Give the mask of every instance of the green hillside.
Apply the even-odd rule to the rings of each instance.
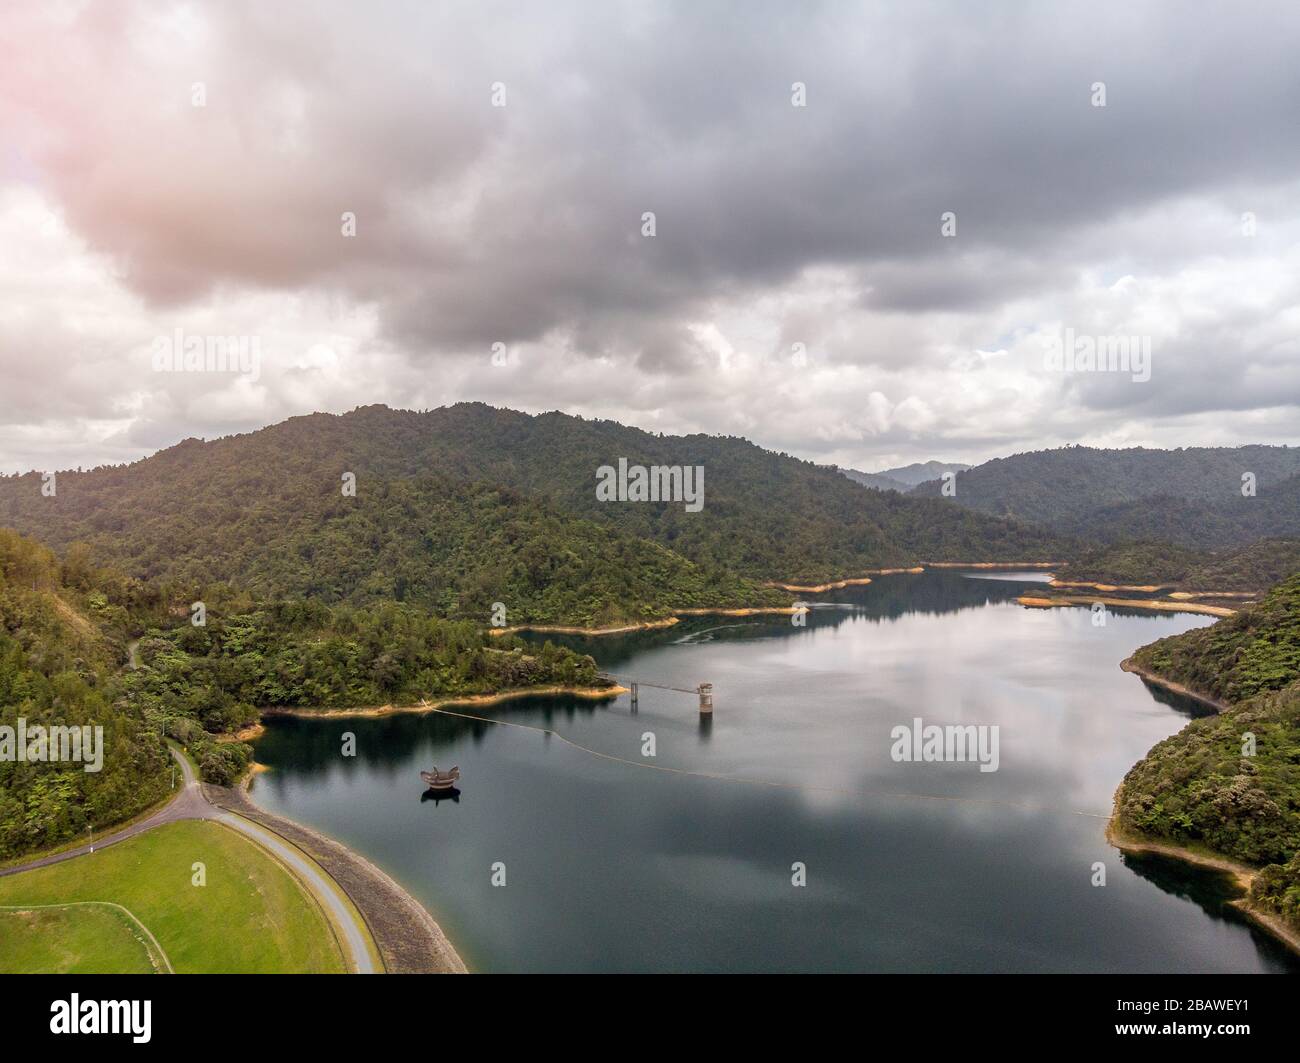
[[[1251,886],[1251,903],[1300,924],[1300,572],[1273,588],[1261,602],[1213,625],[1159,641],[1136,652],[1134,662],[1164,677],[1231,704],[1220,714],[1194,720],[1178,734],[1158,744],[1127,775],[1116,796],[1117,825],[1125,832],[1206,849],[1262,868]]]
[[[1078,446],[1020,454],[991,461],[957,475],[955,504],[986,514],[1017,519],[1092,539],[1160,539],[1188,546],[1208,548],[1243,544],[1263,536],[1300,535],[1300,448],[1255,445],[1236,448],[1125,449],[1107,450]],[[940,483],[932,480],[913,489],[913,497],[940,497]],[[1242,496],[1242,474],[1255,474],[1257,496]]]
[[[1263,591],[1300,569],[1300,539],[1262,539],[1246,547],[1213,553],[1158,540],[1126,541],[1088,550],[1057,570],[1056,577],[1062,581],[1136,585],[1157,585],[1202,592],[1211,591],[1242,593]]]
[[[1195,569],[1210,560],[1209,554],[1159,541],[1132,541],[1090,549],[1056,571],[1056,578],[1062,581],[1089,582],[1134,585],[1179,585]]]
[[[727,436],[661,436],[617,424],[552,413],[535,417],[478,404],[462,404],[423,413],[369,406],[342,416],[313,414],[249,434],[205,442],[189,440],[133,465],[59,474],[56,498],[42,498],[36,474],[0,479],[0,521],[59,547],[84,539],[102,557],[141,577],[241,580],[273,593],[308,593],[348,601],[414,592],[421,601],[448,611],[503,569],[533,570],[576,587],[581,603],[531,594],[522,580],[512,584],[512,607],[574,620],[609,613],[616,594],[639,606],[755,604],[749,580],[817,580],[921,560],[1017,560],[1055,557],[1063,549],[1053,537],[1010,521],[994,520],[928,500],[865,490],[834,471]],[[704,509],[689,513],[681,502],[609,502],[596,498],[597,470],[622,458],[633,464],[704,467]],[[573,567],[593,553],[630,570],[604,595],[593,576]],[[343,499],[339,480],[347,472],[357,475],[357,497]],[[603,540],[576,518],[618,534]],[[640,539],[657,543],[678,557],[649,550]]]
[[[1141,648],[1132,656],[1135,664],[1218,700],[1236,702],[1260,693],[1280,690],[1300,677],[1300,573],[1296,573],[1269,591],[1262,600],[1212,625],[1165,638]]]
[[[61,565],[48,550],[0,528],[0,725],[16,728],[21,717],[28,726],[102,726],[102,767],[97,773],[84,771],[85,762],[19,762],[13,757],[0,758],[0,860],[86,836],[87,828],[98,830],[138,813],[166,795],[168,757],[159,734],[115,697],[110,678],[126,657],[119,632],[138,589],[112,578],[100,579],[75,560]]]

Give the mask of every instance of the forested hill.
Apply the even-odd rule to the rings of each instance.
[[[278,601],[236,611],[235,598],[210,600],[204,626],[193,625],[186,604],[157,583],[148,585],[91,564],[84,548],[72,547],[62,561],[41,545],[0,528],[0,725],[4,756],[0,757],[0,864],[26,853],[104,831],[168,795],[171,779],[164,735],[180,742],[198,763],[203,780],[228,785],[246,769],[252,749],[242,743],[213,737],[256,721],[259,707],[271,705],[346,707],[599,683],[594,660],[547,642],[539,648],[507,634],[493,635],[481,622],[440,620],[417,608],[391,601],[357,609],[311,601]],[[35,728],[102,727],[103,742],[80,761],[48,756]]]
[[[359,590],[398,597],[399,580],[432,603],[459,599],[465,588],[490,586],[490,574],[504,568],[536,583],[587,579],[576,558],[632,566],[634,580],[670,577],[691,583],[681,558],[693,564],[697,582],[722,587],[721,598],[747,590],[735,578],[801,580],[830,578],[918,560],[1012,560],[1054,558],[1061,546],[1045,533],[927,500],[865,490],[834,471],[730,437],[657,435],[617,424],[552,413],[535,417],[478,404],[461,404],[422,413],[368,406],[344,415],[305,415],[254,433],[206,442],[191,439],[132,465],[59,474],[55,498],[42,497],[38,475],[0,478],[0,521],[59,547],[82,539],[133,573],[151,576],[204,575],[258,580],[269,590],[351,598]],[[622,458],[635,465],[704,466],[704,507],[689,513],[682,503],[604,503],[596,497],[597,470]],[[343,498],[339,480],[348,471],[357,475],[356,498]],[[646,539],[670,550],[647,553]]]
[[[1225,712],[1194,720],[1182,731],[1160,743],[1127,774],[1116,799],[1117,826],[1124,832],[1204,848],[1262,867],[1249,889],[1252,906],[1281,916],[1300,930],[1300,572],[1274,587],[1261,602],[1215,624],[1161,640],[1136,652],[1133,662],[1158,675],[1230,704]]]
[[[1113,542],[1128,538],[1156,538],[1183,546],[1211,550],[1234,549],[1266,537],[1278,538],[1300,536],[1300,479],[1299,475],[1262,484],[1254,497],[1230,496],[1227,500],[1211,503],[1167,496],[1158,496],[1098,510],[1089,519],[1089,533],[1098,539]]]
[[[1083,536],[1108,538],[1159,538],[1194,546],[1213,547],[1244,543],[1258,537],[1300,534],[1299,480],[1291,479],[1300,474],[1300,448],[1254,445],[1235,448],[1126,449],[1104,450],[1078,446],[1020,454],[991,461],[957,475],[955,501],[963,507],[991,515],[1004,516]],[[940,497],[942,484],[932,480],[913,489],[913,496]],[[1257,496],[1242,496],[1242,475],[1254,473]]]
[[[128,581],[92,571],[78,551],[61,563],[46,549],[0,528],[0,725],[13,729],[15,743],[20,719],[31,727],[103,727],[100,771],[85,771],[87,762],[18,762],[14,750],[0,761],[0,862],[21,853],[84,836],[88,828],[99,830],[137,813],[165,795],[167,754],[158,732],[113,696],[110,679],[125,660],[125,633],[129,608],[148,611],[158,603],[146,601],[146,591]]]
[[[1236,702],[1261,693],[1278,690],[1300,680],[1300,570],[1270,589],[1262,600],[1209,627],[1194,629],[1144,646],[1132,656],[1136,664],[1195,691],[1223,701]]]
[[[1128,541],[1092,549],[1057,570],[1056,579],[1066,582],[1077,581],[1133,585],[1152,584],[1199,592],[1213,591],[1239,593],[1264,591],[1300,569],[1300,539],[1260,539],[1245,547],[1216,554],[1157,540]]]

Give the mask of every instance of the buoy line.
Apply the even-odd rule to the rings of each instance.
[[[676,775],[694,777],[715,781],[796,791],[810,791],[854,796],[879,797],[998,806],[1033,812],[1046,810],[1064,812],[1081,817],[1109,820],[1111,815],[1044,805],[1034,805],[997,799],[891,791],[875,791],[841,787],[818,786],[672,767],[624,757],[583,746],[553,729],[439,708],[430,708],[430,712],[534,732],[553,737],[572,748],[595,757],[630,766]]]

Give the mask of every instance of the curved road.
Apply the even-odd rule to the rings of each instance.
[[[171,752],[182,773],[183,787],[176,797],[163,808],[141,821],[91,843],[15,866],[0,870],[1,877],[62,862],[120,842],[167,823],[190,819],[215,820],[237,831],[268,852],[303,884],[318,902],[332,925],[343,948],[349,969],[357,973],[377,973],[372,953],[357,921],[340,896],[340,892],[318,867],[297,850],[269,831],[211,804],[204,795],[188,761],[173,748]]]

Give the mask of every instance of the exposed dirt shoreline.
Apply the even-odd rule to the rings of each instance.
[[[740,617],[756,615],[792,615],[799,611],[795,606],[716,608],[687,608],[674,610],[674,615],[669,617],[602,628],[587,628],[576,626],[552,625],[520,625],[509,627],[488,629],[492,637],[523,632],[565,634],[591,637],[631,633],[636,631],[662,629],[676,625],[683,616],[725,616]]]
[[[853,585],[866,585],[873,582],[873,577],[898,574],[919,574],[924,572],[924,566],[870,569],[855,577],[850,577],[818,584],[807,585],[778,581],[768,581],[765,585],[796,593],[820,593]]]
[[[1170,612],[1197,613],[1222,617],[1233,616],[1236,610],[1223,606],[1214,606],[1191,602],[1174,602],[1157,599],[1127,599],[1081,595],[1064,595],[1048,598],[1026,595],[1015,599],[1022,606],[1041,608],[1086,605],[1090,606],[1098,602],[1110,606]]]
[[[1023,561],[1021,562],[921,562],[922,568],[949,569],[961,568],[1017,570],[1022,569],[1052,569],[1062,567],[1064,563],[1059,561]]]
[[[1138,855],[1154,854],[1178,860],[1193,866],[1222,872],[1229,875],[1244,895],[1229,902],[1232,907],[1244,915],[1250,922],[1271,935],[1294,953],[1300,956],[1300,933],[1275,914],[1252,904],[1249,897],[1250,887],[1258,873],[1258,869],[1223,856],[1170,843],[1124,833],[1118,821],[1118,812],[1114,811],[1106,826],[1106,841],[1122,852]]]
[[[683,616],[705,616],[793,615],[799,611],[798,606],[754,606],[727,608],[682,608],[672,610],[672,615],[654,620],[638,621],[598,628],[564,625],[527,624],[488,629],[491,636],[520,633],[561,634],[593,637],[667,628],[677,624]],[[1000,569],[1007,570],[1056,568],[1061,562],[1026,561],[1022,562],[924,562],[913,566],[870,569],[860,575],[816,584],[802,584],[780,581],[768,581],[762,585],[798,594],[821,593],[850,586],[871,584],[875,577],[900,574],[922,574],[927,568],[946,569]]]
[[[261,737],[265,732],[265,726],[258,721],[247,725],[236,732],[229,732],[215,736],[217,742],[251,742]]]
[[[1295,953],[1300,956],[1300,932],[1278,916],[1251,903],[1249,893],[1258,869],[1223,855],[1125,832],[1119,821],[1119,801],[1123,783],[1117,789],[1111,817],[1107,824],[1106,837],[1108,843],[1126,853],[1162,855],[1199,867],[1220,871],[1231,876],[1243,895],[1229,903],[1253,924],[1268,933]],[[1119,664],[1122,671],[1137,675],[1150,684],[1192,700],[1220,713],[1232,707],[1227,703],[1196,691],[1139,665],[1130,656]]]
[[[605,700],[627,692],[627,688],[615,684],[603,687],[579,687],[554,685],[519,688],[493,694],[455,696],[434,701],[425,701],[412,705],[387,705],[333,709],[311,709],[286,706],[265,708],[260,711],[263,718],[278,717],[296,717],[317,719],[370,718],[404,714],[425,714],[449,706],[486,706],[525,697],[565,695],[594,700]]]
[[[1120,662],[1120,669],[1125,672],[1137,675],[1150,684],[1195,701],[1219,713],[1227,711],[1231,706],[1227,703],[1195,691],[1184,685],[1168,679],[1137,664],[1132,656]]]
[[[1048,585],[1054,588],[1087,588],[1109,593],[1117,591],[1128,591],[1150,593],[1155,593],[1172,584],[1135,585],[1127,584],[1113,584],[1083,581],[1065,581],[1053,578]]]
[[[1154,594],[1167,589],[1166,598],[1178,601],[1185,601],[1198,598],[1227,599],[1248,601],[1257,597],[1257,592],[1245,591],[1198,591],[1176,590],[1177,585],[1175,581],[1153,584],[1139,585],[1053,579],[1047,584],[1054,588],[1078,588],[1091,589],[1107,593],[1124,591]]]

